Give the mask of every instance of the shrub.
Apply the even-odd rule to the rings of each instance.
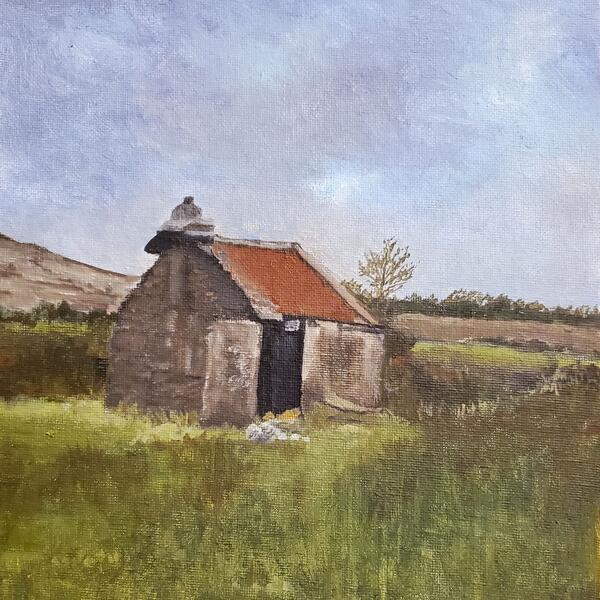
[[[102,390],[105,377],[106,342],[110,333],[110,326],[89,327],[85,324],[59,323],[40,323],[35,326],[8,323],[0,325],[0,397],[10,398],[20,395],[72,395]]]
[[[385,354],[388,359],[408,355],[417,342],[416,336],[409,329],[391,329],[386,333],[385,340]]]

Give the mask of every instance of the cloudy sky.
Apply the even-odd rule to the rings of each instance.
[[[142,248],[176,203],[190,193],[224,235],[298,240],[343,276],[351,276],[362,253],[394,234],[411,247],[419,268],[405,292],[445,294],[458,287],[564,304],[600,303],[600,22],[598,0],[249,0],[245,1],[123,0],[11,0],[0,5],[0,231],[22,241],[34,241],[65,255],[116,270],[138,274],[151,263]]]

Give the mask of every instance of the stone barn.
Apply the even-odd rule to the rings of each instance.
[[[323,268],[294,243],[231,239],[215,236],[213,224],[205,219],[191,197],[187,197],[144,249],[160,256],[120,307],[111,342],[107,390],[107,406],[131,403],[142,409],[196,412],[203,423],[243,425],[268,412],[279,413],[296,407],[304,411],[321,402],[342,410],[369,411],[380,407],[380,381],[384,351],[384,331],[375,318]]]

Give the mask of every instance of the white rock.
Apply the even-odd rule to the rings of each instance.
[[[297,433],[288,434],[288,433],[276,425],[274,421],[259,423],[260,424],[253,423],[248,426],[246,430],[246,438],[247,440],[259,443],[269,443],[275,441],[302,441],[307,443],[311,440],[307,437],[303,437]]]
[[[247,427],[246,432],[246,439],[253,441],[262,441],[263,433],[261,428],[257,424],[252,423]]]
[[[269,422],[264,422],[266,423],[254,424],[255,423],[249,425],[246,430],[246,438],[251,441],[262,443],[267,443],[275,441],[285,441],[289,438],[286,432]]]

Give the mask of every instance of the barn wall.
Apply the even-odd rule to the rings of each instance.
[[[237,321],[221,321],[213,324],[208,335],[208,357],[206,379],[203,396],[204,400],[202,420],[207,423],[227,423],[233,425],[242,425],[251,422],[257,413],[257,389],[262,330],[262,326],[255,322],[235,320]]]
[[[359,409],[378,408],[381,404],[381,375],[384,352],[384,336],[382,332],[364,327],[321,321],[307,323],[304,344],[302,402],[303,409],[307,410],[316,402],[324,402],[344,408],[358,407]]]
[[[211,332],[215,323],[221,320],[253,321],[254,314],[248,300],[214,257],[200,249],[187,247],[166,249],[151,269],[144,275],[139,285],[128,297],[121,307],[110,343],[109,366],[107,390],[107,404],[113,406],[123,403],[135,404],[141,408],[202,413]]]

